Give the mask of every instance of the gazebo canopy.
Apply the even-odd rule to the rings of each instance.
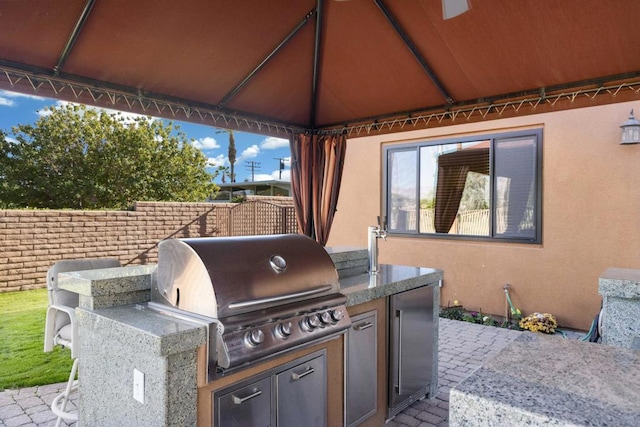
[[[266,134],[341,132],[353,134],[387,132],[636,99],[640,89],[640,0],[560,0],[469,0],[470,10],[452,19],[443,19],[441,0],[191,0],[186,2],[171,0],[0,0],[0,88],[147,114]]]

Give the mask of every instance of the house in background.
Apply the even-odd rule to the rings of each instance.
[[[227,183],[216,184],[221,188],[215,201],[230,201],[237,197],[245,197],[248,195],[291,197],[291,184],[289,181],[269,180],[267,181],[254,181]]]
[[[561,325],[586,330],[600,308],[601,298],[598,294],[598,278],[609,267],[640,268],[640,144],[622,145],[620,125],[628,119],[630,110],[640,111],[640,101],[589,107],[474,123],[463,123],[439,128],[349,139],[339,202],[328,245],[367,245],[367,226],[376,225],[378,215],[388,216],[389,233],[386,241],[379,241],[380,262],[442,268],[445,274],[441,303],[446,306],[456,300],[467,308],[500,315],[505,313],[504,284],[511,284],[510,295],[515,305],[527,314],[537,311],[554,313]],[[473,141],[493,141],[491,159],[496,168],[500,168],[501,143],[528,141],[531,135],[536,135],[539,151],[533,150],[538,165],[525,164],[520,167],[538,175],[525,192],[534,191],[533,199],[536,203],[535,233],[502,235],[495,229],[486,229],[485,236],[436,233],[410,224],[403,228],[391,220],[394,204],[393,179],[402,179],[402,188],[421,194],[419,187],[429,188],[430,182],[418,175],[407,178],[416,168],[416,154],[429,147]],[[428,163],[423,156],[418,163],[426,167]],[[363,191],[362,182],[369,183]],[[498,205],[498,196],[492,199]]]

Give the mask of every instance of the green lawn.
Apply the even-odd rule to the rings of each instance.
[[[17,388],[61,382],[65,382],[68,378],[72,363],[69,349],[62,350],[57,346],[53,352],[43,353],[44,326],[48,302],[46,289],[6,293],[0,293],[0,390]]]

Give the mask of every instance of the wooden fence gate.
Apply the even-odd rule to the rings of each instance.
[[[295,214],[295,208],[291,206],[280,206],[272,203],[260,201],[249,201],[237,205],[231,208],[228,217],[228,235],[234,236],[257,235],[280,234],[292,234],[297,233],[297,226]]]

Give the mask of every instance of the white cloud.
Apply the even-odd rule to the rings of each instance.
[[[282,175],[280,179],[279,175],[279,171],[274,171],[273,173],[274,179],[277,179],[283,181],[291,181],[290,169],[287,169],[282,171]]]
[[[89,105],[84,105],[88,109],[99,111],[103,111],[109,114],[115,114],[119,116],[123,119],[123,123],[128,124],[134,124],[137,118],[143,118],[151,122],[158,119],[156,118],[140,114],[130,112],[126,112],[112,109],[98,107]],[[64,101],[58,100],[53,106],[57,108],[63,107],[67,105],[82,105],[80,104]],[[50,115],[51,111],[48,109],[37,110],[37,114],[42,117]]]
[[[265,174],[255,174],[254,181],[270,181],[274,179],[271,175]]]
[[[0,106],[6,106],[11,107],[15,105],[15,102],[12,100],[8,98],[0,96]]]
[[[52,114],[51,110],[47,109],[43,109],[41,110],[37,110],[36,113],[38,116],[43,117],[48,116]]]
[[[135,118],[142,118],[148,121],[148,122],[152,122],[159,119],[154,117],[133,113],[129,112],[125,112],[111,109],[106,109],[94,107],[86,106],[89,108],[97,109],[98,110],[102,110],[110,114],[116,114],[120,116],[124,119],[124,123],[131,124],[135,123]]]
[[[238,164],[248,159],[256,158],[260,153],[260,148],[259,146],[255,144],[247,148],[238,156],[236,160],[236,164]]]
[[[211,149],[220,148],[220,146],[216,140],[212,137],[204,137],[193,141],[192,144],[195,148],[202,150],[203,149]]]
[[[37,100],[45,101],[48,99],[39,96],[8,91],[6,90],[0,90],[0,97],[5,98],[25,98]]]
[[[287,139],[272,137],[266,137],[260,144],[260,148],[267,150],[273,149],[284,148],[289,148],[289,140]]]
[[[222,154],[221,154],[216,157],[212,157],[208,158],[208,164],[210,167],[214,167],[216,168],[220,166],[224,166],[228,164],[228,159]]]
[[[11,137],[5,137],[5,141],[11,144],[16,144],[18,141],[15,139]]]
[[[280,173],[277,169],[270,174],[256,174],[254,179],[257,181],[271,181],[275,180],[280,181],[290,181],[290,170],[282,170],[282,177],[280,177]]]
[[[63,107],[67,105],[73,105],[73,103],[66,101],[62,101],[58,100],[60,101],[56,101],[55,105],[48,106],[58,108]],[[43,117],[48,116],[52,114],[51,110],[47,108],[48,109],[42,109],[37,111],[38,116]],[[95,108],[93,107],[87,106],[87,108]]]

